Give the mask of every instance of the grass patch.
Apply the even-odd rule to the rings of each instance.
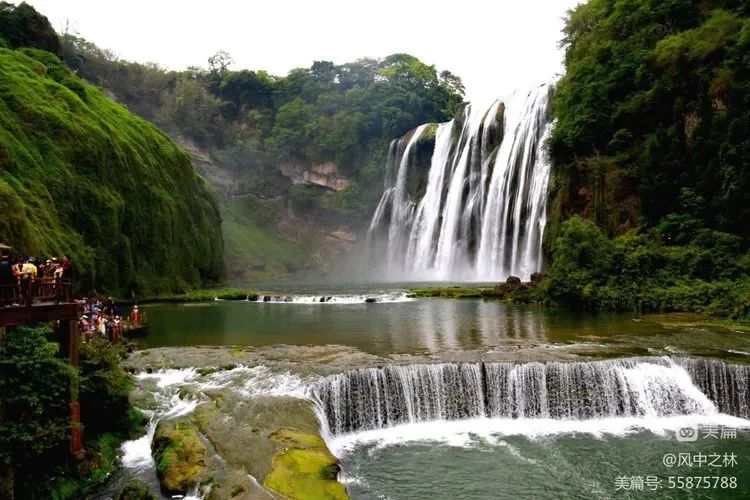
[[[49,481],[49,495],[54,500],[64,500],[78,498],[84,498],[94,494],[107,480],[110,475],[117,469],[119,448],[130,436],[117,432],[109,432],[99,435],[96,440],[86,442],[87,457],[82,463],[71,463],[58,470],[57,478]]]
[[[295,243],[275,235],[265,228],[257,219],[257,215],[247,199],[239,198],[222,201],[221,205],[222,227],[225,243],[225,259],[228,275],[232,281],[253,282],[278,279],[286,277],[297,271],[307,268],[311,265],[311,257],[308,251]]]
[[[412,288],[409,295],[416,298],[450,298],[456,299],[465,298],[503,298],[502,295],[498,296],[492,287],[434,287]]]
[[[238,288],[220,288],[216,289],[200,289],[187,291],[183,293],[177,293],[161,294],[137,300],[139,304],[150,303],[180,303],[209,302],[216,299],[223,300],[256,300],[259,296],[259,292],[253,290]]]
[[[528,283],[512,282],[510,279],[508,282],[499,284],[493,287],[482,286],[474,287],[463,287],[459,286],[447,287],[433,287],[411,288],[409,296],[415,298],[437,298],[460,299],[477,299],[507,301],[513,303],[527,303],[540,302],[543,300],[542,291],[538,283]]]
[[[665,328],[670,329],[700,328],[715,329],[721,329],[738,333],[745,334],[750,333],[750,321],[742,320],[735,320],[718,318],[714,318],[688,313],[686,314],[676,313],[670,314],[654,314],[644,316],[644,320],[659,324]]]

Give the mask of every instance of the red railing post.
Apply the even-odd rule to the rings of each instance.
[[[81,459],[84,457],[80,404],[78,398],[78,388],[71,387],[70,414],[71,433],[70,438],[70,451],[76,458]],[[80,340],[80,333],[77,320],[66,320],[60,322],[59,329],[63,337],[61,341],[67,343],[67,354],[70,364],[74,367],[78,368],[78,351]]]

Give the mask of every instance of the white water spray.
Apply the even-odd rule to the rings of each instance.
[[[396,175],[386,175],[386,189],[373,216],[368,233],[368,267],[372,269],[372,260],[384,259],[376,277],[392,280],[430,281],[434,280],[497,281],[512,275],[527,279],[542,268],[541,246],[546,222],[546,199],[551,165],[543,145],[551,129],[550,112],[551,86],[543,85],[527,92],[518,92],[505,104],[497,100],[488,110],[468,105],[460,118],[439,125],[435,137],[435,144],[423,193],[419,199],[413,199],[417,176],[413,152],[428,128],[424,124],[406,138],[394,141],[390,149],[388,171],[396,171]]]

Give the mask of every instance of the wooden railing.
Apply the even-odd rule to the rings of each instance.
[[[17,285],[0,285],[0,305],[5,306],[13,306],[13,305],[30,307],[36,303],[54,303],[56,304],[72,302],[73,297],[72,292],[72,284],[71,280],[64,280],[60,278],[42,278],[30,279],[20,279]]]

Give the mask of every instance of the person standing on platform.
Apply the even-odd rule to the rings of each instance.
[[[138,307],[136,304],[131,311],[130,316],[130,321],[131,327],[135,327],[140,326],[140,312]]]

